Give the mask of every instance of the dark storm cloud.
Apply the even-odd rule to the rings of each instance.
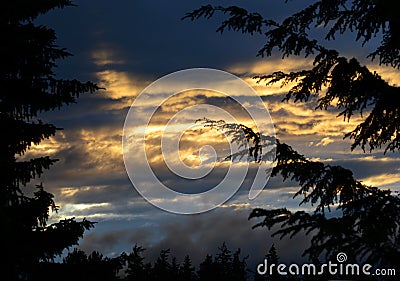
[[[107,232],[85,236],[81,247],[87,250],[96,249],[100,246],[105,251],[115,251],[120,243],[126,244],[128,249],[135,244],[142,245],[147,249],[144,255],[148,261],[155,261],[161,249],[170,249],[172,255],[177,257],[178,261],[182,261],[186,254],[190,255],[194,263],[198,265],[204,258],[206,254],[216,254],[219,247],[224,241],[232,252],[241,247],[242,256],[249,255],[248,263],[252,269],[257,263],[262,262],[264,256],[270,247],[275,243],[282,262],[300,261],[302,252],[308,245],[308,238],[301,234],[297,236],[289,243],[287,239],[271,238],[270,236],[276,229],[269,231],[264,228],[251,229],[258,220],[248,220],[250,209],[234,210],[230,208],[220,208],[213,211],[198,215],[184,216],[168,215],[166,220],[150,232],[142,229],[124,229],[123,231]],[[154,240],[154,232],[158,235],[160,239]],[[292,243],[296,243],[297,247],[291,247]]]
[[[80,245],[80,249],[89,252],[101,249],[102,252],[107,252],[111,251],[116,244],[120,243],[121,239],[126,239],[128,232],[127,230],[113,230],[115,231],[100,234],[95,232],[87,233],[84,240]],[[147,230],[139,230],[136,236],[140,239],[146,241],[145,237],[149,234]],[[139,234],[144,232],[144,237]]]
[[[255,56],[264,43],[264,36],[257,34],[252,36],[228,31],[221,35],[214,31],[225,17],[217,16],[210,20],[199,20],[194,22],[180,20],[186,13],[198,8],[204,4],[210,4],[227,6],[236,5],[261,13],[264,17],[279,20],[307,5],[309,1],[290,1],[286,3],[279,1],[266,3],[262,1],[175,1],[133,1],[120,4],[108,1],[98,1],[94,4],[88,1],[80,1],[78,7],[52,12],[40,18],[39,22],[50,25],[56,29],[59,36],[58,44],[67,47],[75,56],[66,63],[60,63],[60,73],[69,77],[77,75],[85,79],[90,78],[93,71],[93,62],[90,58],[96,52],[107,52],[113,55],[113,60],[105,60],[105,64],[97,66],[97,71],[108,68],[119,70],[127,70],[153,77],[157,77],[181,69],[195,67],[211,67],[225,69],[231,65],[243,61],[256,60]],[[352,51],[348,36],[343,41],[337,40],[330,45],[349,51]],[[325,36],[318,30],[315,35],[321,39]]]
[[[64,204],[84,204],[101,203],[106,202],[116,206],[126,205],[128,203],[134,201],[135,197],[139,197],[129,182],[122,182],[114,181],[112,185],[96,185],[81,187],[72,187],[77,192],[70,196],[68,196],[68,192],[64,191],[64,195],[60,194],[61,198]],[[113,206],[106,206],[107,209],[113,208]]]
[[[72,145],[66,149],[62,149],[53,156],[61,160],[52,167],[51,172],[44,175],[45,179],[49,181],[56,181],[58,185],[65,186],[77,186],[98,185],[117,184],[123,182],[127,179],[122,160],[121,158],[117,157],[108,158],[107,151],[95,150],[87,150],[82,143],[86,140],[79,139],[77,142],[70,142],[65,145]]]
[[[133,246],[137,243],[141,245],[150,245],[153,241],[155,236],[158,231],[154,226],[154,219],[151,217],[143,219],[142,217],[138,217],[128,220],[110,220],[102,221],[96,225],[96,231],[93,231],[84,236],[79,246],[79,247],[86,251],[100,250],[102,253],[114,255],[120,254],[122,251],[129,252]]]
[[[138,72],[157,76],[179,69],[198,66],[209,66],[221,68],[233,59],[238,58],[238,54],[246,54],[253,58],[260,44],[257,40],[249,40],[248,45],[240,44],[240,39],[244,38],[241,34],[230,33],[223,36],[214,32],[217,26],[218,21],[204,21],[200,24],[181,20],[185,13],[199,7],[200,2],[178,1],[139,1],[127,2],[122,5],[107,1],[97,1],[95,5],[85,1],[79,3],[79,8],[68,8],[63,11],[52,12],[39,20],[52,26],[58,31],[60,45],[68,47],[71,52],[75,53],[75,57],[69,60],[71,64],[62,64],[62,72],[68,76],[78,72],[74,66],[79,65],[80,75],[87,78],[92,70],[91,61],[87,59],[96,51],[104,50],[116,53],[117,59],[125,61],[123,65],[107,65],[103,67],[110,67],[128,69],[134,69]],[[249,48],[249,44],[253,44],[253,48]],[[222,51],[225,55],[221,56]],[[207,65],[203,64],[208,61]]]
[[[382,174],[390,174],[394,175],[399,173],[399,165],[398,152],[388,157],[383,159],[375,158],[371,158],[371,155],[367,154],[363,159],[362,155],[360,158],[333,161],[332,164],[339,165],[353,171],[354,175],[357,179],[360,179],[368,177],[378,176]],[[378,157],[382,156],[377,153],[377,154]]]
[[[64,107],[57,111],[50,111],[40,116],[44,121],[53,122],[59,127],[63,128],[66,133],[70,132],[76,129],[88,128],[97,129],[100,127],[118,127],[122,130],[123,123],[127,112],[128,112],[129,108],[115,109],[103,108],[107,106],[109,107],[115,104],[126,100],[129,98],[111,99],[107,97],[107,92],[100,91],[93,96],[86,95],[77,100],[77,104],[72,104]]]

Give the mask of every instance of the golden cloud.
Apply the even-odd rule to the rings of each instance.
[[[109,49],[103,49],[105,48],[93,51],[91,55],[94,62],[97,66],[103,66],[111,64],[115,64],[120,65],[125,63],[125,61],[119,58],[115,58],[117,57],[116,53],[112,51]]]
[[[397,173],[395,174],[384,173],[379,175],[369,177],[361,179],[362,182],[367,185],[383,187],[389,185],[400,187],[400,174]]]
[[[326,137],[322,139],[315,145],[316,147],[320,146],[324,146],[324,147],[328,145],[329,144],[334,142],[334,140],[329,137]]]
[[[131,106],[135,98],[150,82],[146,79],[142,77],[137,77],[130,73],[121,71],[111,70],[102,70],[104,71],[97,72],[96,75],[99,81],[99,86],[105,88],[106,94],[96,97],[101,98],[113,99],[113,101],[109,102],[107,105],[99,109],[106,110],[117,110],[125,108]]]

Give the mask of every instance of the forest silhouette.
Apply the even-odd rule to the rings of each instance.
[[[54,70],[57,60],[68,58],[71,54],[56,45],[56,35],[53,29],[35,23],[35,18],[52,10],[75,5],[70,1],[57,0],[37,1],[20,1],[5,1],[1,10],[1,29],[6,40],[0,45],[4,57],[1,66],[0,123],[3,134],[0,140],[0,167],[2,174],[0,181],[0,214],[3,225],[1,247],[4,258],[1,264],[1,280],[8,280],[220,280],[321,280],[311,277],[260,276],[246,266],[246,258],[239,249],[233,252],[223,243],[215,256],[207,255],[199,265],[193,265],[188,254],[181,263],[171,256],[169,249],[162,250],[156,261],[146,262],[143,254],[146,250],[136,244],[130,253],[109,258],[96,251],[88,254],[78,249],[71,250],[60,263],[53,260],[78,243],[85,231],[94,227],[95,223],[87,220],[66,219],[48,225],[50,211],[58,211],[53,194],[47,192],[42,183],[35,186],[33,191],[25,192],[27,186],[37,179],[58,160],[45,156],[26,160],[22,157],[30,148],[55,135],[61,128],[41,120],[40,113],[59,109],[63,106],[76,102],[80,95],[102,90],[96,83],[55,78]],[[367,117],[355,129],[344,136],[353,140],[352,150],[359,147],[370,151],[383,148],[385,152],[397,152],[400,147],[400,95],[398,86],[391,85],[376,73],[372,72],[355,58],[342,57],[338,51],[326,48],[308,36],[308,30],[320,25],[329,28],[325,38],[331,40],[348,30],[352,30],[362,45],[382,34],[382,42],[368,57],[396,69],[400,68],[400,22],[393,1],[331,1],[324,0],[314,2],[308,7],[279,22],[263,18],[259,13],[250,13],[238,7],[204,6],[186,15],[188,19],[210,18],[218,11],[228,16],[216,31],[232,30],[250,34],[259,33],[266,35],[266,44],[259,52],[259,56],[271,56],[275,49],[285,57],[303,55],[314,59],[313,68],[290,73],[278,72],[255,77],[259,82],[274,83],[296,82],[284,101],[308,102],[315,96],[318,100],[317,109],[337,108],[339,115],[348,120],[355,114],[364,113]],[[293,237],[300,232],[311,235],[311,246],[304,252],[311,261],[319,265],[322,258],[331,259],[339,252],[346,252],[351,262],[365,261],[378,266],[399,268],[399,250],[400,200],[399,195],[388,190],[366,185],[354,178],[351,170],[308,159],[280,140],[274,140],[276,144],[276,166],[272,173],[299,182],[299,190],[295,196],[303,196],[302,204],[310,204],[316,208],[312,213],[302,211],[292,212],[285,208],[275,209],[256,209],[251,212],[249,219],[262,219],[255,227],[280,227],[274,235]],[[246,127],[246,138],[256,162],[262,160],[262,149],[272,140]],[[271,261],[279,261],[279,250],[272,246],[266,256]],[[331,208],[336,208],[340,215],[328,218]],[[223,130],[227,124],[221,123],[216,127]]]

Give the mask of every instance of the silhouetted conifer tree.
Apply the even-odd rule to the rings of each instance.
[[[279,259],[276,248],[274,244],[273,243],[265,257],[268,261],[268,262],[272,263],[277,264],[279,263]]]
[[[171,265],[169,261],[170,249],[165,249],[167,250],[161,250],[160,254],[155,263],[154,264],[151,276],[152,280],[158,280],[156,281],[167,280],[171,280]]]
[[[118,280],[118,273],[126,262],[127,257],[124,253],[117,257],[113,258],[105,257],[97,251],[94,251],[88,255],[83,251],[75,248],[71,253],[70,251],[63,260],[63,264],[59,267],[57,280],[84,280],[88,281],[103,280]],[[54,276],[52,276],[52,280],[54,280]]]
[[[219,252],[216,254],[214,260],[211,255],[206,255],[205,259],[200,264],[198,272],[198,276],[199,280],[217,280],[221,281],[226,280],[247,280],[247,270],[246,261],[247,257],[242,258],[240,255],[240,248],[232,255],[225,242],[218,248]]]
[[[0,218],[2,225],[1,251],[5,258],[1,264],[0,271],[4,280],[29,279],[32,271],[41,260],[50,260],[70,246],[77,243],[85,230],[93,227],[93,223],[86,220],[79,222],[72,218],[48,226],[49,210],[56,211],[57,207],[51,193],[46,192],[42,184],[36,185],[36,191],[27,193],[34,196],[27,196],[22,189],[57,161],[45,155],[32,159],[21,159],[29,148],[54,135],[58,128],[54,125],[43,122],[37,115],[41,112],[58,109],[64,105],[74,103],[79,95],[86,92],[93,92],[99,89],[96,85],[90,82],[83,83],[76,80],[57,79],[53,72],[57,60],[71,56],[66,50],[55,45],[56,37],[54,30],[34,23],[36,17],[53,9],[73,5],[70,1],[59,0],[15,1],[7,0],[2,2],[0,13],[0,25],[2,40],[0,52],[3,56],[0,66],[0,129],[2,133],[0,140]]]
[[[196,278],[195,269],[192,265],[192,262],[189,256],[190,255],[186,255],[183,262],[182,266],[180,268],[180,280],[183,281],[188,281],[195,280]]]
[[[238,249],[233,253],[230,275],[230,280],[235,281],[243,281],[247,280],[248,276],[247,271],[247,266],[246,261],[248,257],[241,258],[240,254],[242,250]]]
[[[228,280],[230,276],[230,272],[232,268],[231,265],[232,261],[232,257],[231,252],[226,245],[225,241],[221,246],[222,247],[218,247],[219,251],[216,255],[214,261],[214,274],[218,281],[219,280]]]
[[[203,281],[210,280],[219,280],[216,278],[215,271],[215,267],[212,256],[207,254],[204,260],[200,263],[198,273],[199,280]]]
[[[400,65],[400,20],[394,11],[395,1],[354,0],[342,1],[320,0],[307,3],[305,8],[279,21],[264,18],[259,12],[251,12],[236,6],[227,7],[207,5],[187,14],[184,18],[193,20],[201,18],[210,18],[219,12],[227,16],[216,31],[232,30],[252,34],[265,34],[266,43],[259,51],[258,56],[271,56],[274,50],[280,52],[284,58],[291,56],[305,56],[314,60],[311,68],[288,73],[277,71],[271,74],[262,74],[255,77],[260,82],[264,82],[268,85],[279,82],[283,84],[294,83],[283,101],[306,102],[313,100],[317,103],[316,109],[326,110],[334,107],[345,120],[349,120],[356,114],[363,114],[363,121],[343,136],[354,141],[351,146],[352,150],[358,147],[371,150],[384,148],[384,152],[400,150],[400,88],[387,82],[376,72],[363,65],[357,59],[344,57],[336,50],[328,48],[312,37],[310,30],[318,27],[320,31],[326,30],[325,40],[335,40],[335,36],[351,31],[362,45],[373,40],[381,40],[368,58],[379,60],[380,64],[398,69]],[[299,182],[300,188],[294,197],[304,197],[300,204],[311,204],[316,209],[312,212],[298,211],[293,213],[285,208],[268,210],[264,209],[254,209],[249,218],[263,218],[255,227],[266,227],[281,226],[275,235],[291,237],[301,232],[313,233],[312,245],[304,252],[312,260],[317,260],[323,256],[328,260],[335,260],[335,255],[340,252],[346,252],[351,260],[363,260],[377,266],[398,267],[400,252],[400,197],[392,191],[366,185],[353,178],[353,172],[340,166],[328,165],[318,161],[313,161],[295,151],[288,145],[276,140],[276,156],[277,166],[273,169],[272,176],[282,175],[284,179]],[[257,151],[262,147],[261,142],[269,139],[243,126],[247,139],[252,141],[252,151]],[[325,216],[333,207],[338,209],[337,215],[333,217]],[[211,123],[222,128],[239,124],[221,124]]]
[[[126,276],[126,280],[146,280],[146,276],[150,273],[145,271],[144,256],[143,258],[142,253],[146,250],[142,247],[137,245],[135,245],[132,250],[132,251],[127,257],[127,265]]]
[[[176,257],[172,257],[170,271],[170,280],[175,280],[175,281],[179,280],[180,274],[180,266],[178,262],[177,261]]]

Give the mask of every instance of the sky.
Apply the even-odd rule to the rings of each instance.
[[[184,215],[169,213],[150,204],[137,192],[128,176],[124,163],[122,145],[125,119],[134,101],[151,83],[168,74],[191,68],[211,68],[231,73],[243,79],[257,94],[248,96],[248,104],[241,105],[247,108],[254,106],[256,98],[260,96],[271,117],[277,137],[311,159],[351,169],[355,177],[365,183],[386,188],[396,188],[400,182],[398,153],[367,152],[357,149],[350,151],[351,142],[342,136],[362,120],[360,115],[345,123],[335,110],[314,110],[315,100],[308,103],[281,102],[288,88],[281,88],[277,85],[267,87],[253,79],[253,75],[270,73],[277,70],[295,71],[312,65],[312,60],[299,57],[291,57],[283,60],[279,54],[266,58],[256,57],[257,52],[263,45],[263,35],[251,35],[232,32],[218,33],[214,32],[223,17],[197,21],[181,20],[185,14],[211,1],[77,1],[78,6],[53,11],[40,17],[37,22],[54,28],[58,36],[57,44],[75,55],[59,63],[56,72],[59,77],[94,81],[106,89],[97,93],[84,95],[74,104],[53,112],[44,113],[41,118],[65,129],[32,149],[24,157],[49,155],[60,160],[39,179],[50,192],[54,193],[59,212],[51,215],[51,222],[68,217],[85,218],[98,222],[93,230],[87,231],[78,247],[86,251],[97,250],[110,257],[128,251],[137,243],[146,248],[146,257],[150,262],[162,249],[170,248],[172,254],[182,261],[185,254],[189,254],[196,265],[208,253],[213,254],[224,241],[230,249],[241,248],[251,264],[259,263],[274,242],[283,261],[299,261],[309,238],[301,235],[291,240],[270,237],[271,231],[251,227],[259,221],[246,219],[254,207],[270,208],[287,207],[292,210],[311,210],[311,206],[299,206],[299,199],[293,199],[293,194],[299,189],[296,183],[278,177],[270,179],[261,193],[255,200],[249,200],[248,194],[257,166],[252,164],[238,192],[229,200],[213,210],[199,214]],[[225,156],[230,142],[222,133],[195,124],[195,119],[209,116],[228,118],[220,112],[229,112],[238,120],[250,125],[240,106],[219,92],[199,90],[182,92],[164,101],[152,117],[150,105],[141,103],[140,113],[132,117],[138,122],[129,132],[141,132],[141,118],[150,122],[146,136],[146,159],[140,157],[132,142],[128,155],[135,164],[136,178],[140,177],[146,161],[162,183],[178,191],[193,193],[206,191],[220,182],[227,170],[227,163],[211,164],[213,157],[221,158]],[[160,147],[164,127],[173,117],[176,122],[171,125],[171,136],[180,132],[179,156],[167,158],[174,161],[179,158],[194,172],[213,170],[206,176],[196,180],[182,179],[173,174],[165,165]],[[346,55],[353,56],[379,73],[391,83],[398,84],[398,74],[394,69],[378,66],[364,57],[375,47],[373,42],[362,48],[360,42],[354,42],[354,34],[346,33],[334,42],[325,42],[327,46],[336,48]],[[279,20],[303,7],[307,1],[269,1],[213,1],[217,5],[236,5],[261,13],[264,17]],[[318,29],[311,34],[320,40],[323,30]],[[169,94],[163,87],[158,94],[163,98]],[[242,163],[237,163],[232,168],[235,176]],[[175,206],[174,198],[159,198]],[[233,90],[224,84],[229,96]],[[154,96],[148,99],[150,104],[155,102]],[[149,185],[145,178],[139,184]],[[204,107],[206,103],[215,107]]]

